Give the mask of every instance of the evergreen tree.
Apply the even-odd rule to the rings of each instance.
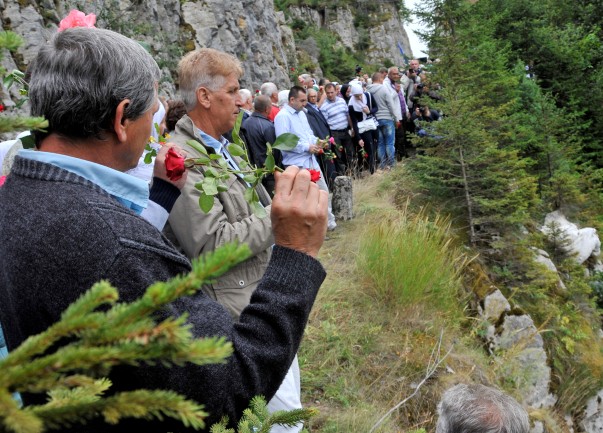
[[[466,215],[470,238],[473,243],[488,242],[512,225],[525,222],[529,210],[537,202],[535,179],[526,172],[531,162],[521,158],[516,149],[506,143],[509,132],[510,118],[515,101],[513,89],[518,85],[517,77],[505,67],[508,62],[506,50],[491,37],[489,30],[473,19],[466,5],[456,4],[456,13],[442,17],[443,23],[438,22],[437,14],[433,19],[435,30],[434,42],[436,52],[441,54],[432,81],[441,84],[444,101],[436,106],[444,113],[443,120],[426,125],[432,136],[414,141],[426,151],[410,166],[430,192],[453,204]],[[445,3],[439,10],[446,10]]]

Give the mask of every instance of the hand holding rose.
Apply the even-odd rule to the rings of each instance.
[[[276,244],[309,254],[313,257],[316,257],[323,243],[327,228],[328,192],[319,190],[317,185],[311,182],[311,176],[310,171],[293,166],[289,166],[283,173],[275,172],[275,178],[276,182],[275,193],[271,209],[271,220]]]
[[[184,164],[184,157],[179,152],[181,151],[177,147],[171,144],[166,144],[161,147],[158,152],[156,157],[154,169],[154,176],[171,183],[179,189],[182,189],[186,182],[187,174]]]

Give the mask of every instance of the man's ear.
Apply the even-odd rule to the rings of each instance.
[[[211,104],[210,97],[210,90],[204,87],[199,87],[196,91],[196,95],[198,104],[199,104],[205,108],[209,108]]]
[[[131,101],[129,99],[125,99],[118,104],[115,115],[114,122],[114,130],[116,134],[117,138],[120,142],[125,142],[127,139],[127,128],[130,122],[130,120],[125,117],[125,111]]]

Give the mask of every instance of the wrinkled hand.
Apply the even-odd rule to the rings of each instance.
[[[300,169],[294,166],[289,166],[283,173],[275,172],[276,187],[271,209],[271,222],[276,244],[305,253],[316,258],[324,240],[327,228],[328,192],[319,190],[318,186],[310,181],[310,172],[305,169]]]
[[[182,176],[179,180],[175,181],[170,180],[167,175],[165,163],[166,155],[169,149],[173,147],[175,151],[184,157],[186,156],[183,151],[172,143],[168,143],[161,146],[157,153],[155,161],[153,176],[161,179],[172,184],[181,190],[184,186],[186,182],[188,171],[185,171]]]

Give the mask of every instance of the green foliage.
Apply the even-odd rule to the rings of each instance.
[[[48,126],[48,122],[43,117],[34,117],[10,116],[2,115],[0,118],[0,133],[28,130],[42,130]],[[18,84],[21,86],[20,93],[23,97],[16,104],[17,109],[27,100],[27,84],[24,79],[24,73],[15,69],[9,75],[4,67],[0,66],[0,75],[3,79],[3,84],[9,90],[13,84]],[[23,39],[18,35],[10,31],[0,31],[0,61],[3,56],[2,50],[15,51],[23,43]]]
[[[278,411],[268,414],[267,404],[264,398],[260,396],[256,396],[252,400],[249,408],[245,410],[243,416],[239,422],[236,430],[227,428],[228,419],[224,418],[221,422],[213,425],[210,431],[212,433],[269,433],[272,426],[276,425],[293,426],[303,421],[307,421],[318,412],[314,409],[297,409],[289,411]]]
[[[215,196],[220,192],[228,190],[227,181],[231,175],[241,176],[249,185],[245,192],[245,198],[252,209],[254,214],[260,218],[265,218],[267,214],[266,210],[260,202],[260,198],[256,189],[260,184],[263,177],[281,169],[275,165],[273,149],[288,150],[295,148],[299,140],[296,135],[288,133],[279,135],[273,144],[267,143],[267,156],[264,167],[257,167],[250,164],[246,146],[240,137],[239,132],[243,112],[241,111],[235,123],[232,134],[234,142],[228,145],[227,150],[233,156],[240,157],[240,170],[235,170],[231,168],[224,157],[219,154],[209,154],[203,145],[194,140],[188,140],[187,144],[200,153],[203,157],[186,159],[184,163],[187,168],[203,167],[204,180],[194,185],[200,192],[199,205],[202,211],[207,213],[213,208]]]
[[[154,315],[166,305],[180,297],[193,295],[203,283],[216,278],[250,256],[249,247],[230,244],[194,261],[191,273],[151,285],[141,298],[130,303],[118,303],[118,291],[107,282],[99,282],[86,292],[63,313],[60,320],[40,334],[30,337],[0,362],[0,430],[21,433],[37,433],[49,429],[57,429],[101,416],[109,423],[116,423],[124,417],[149,419],[167,417],[178,419],[186,426],[202,428],[206,414],[200,405],[171,391],[153,390],[134,390],[103,397],[112,384],[109,380],[100,377],[108,374],[117,365],[133,365],[159,361],[166,365],[182,365],[189,362],[199,365],[222,362],[232,351],[231,345],[222,338],[194,339],[185,316],[165,318],[156,322]],[[14,392],[48,393],[48,401],[44,404],[20,408],[10,395]]]
[[[460,276],[467,261],[465,255],[451,245],[450,223],[439,217],[431,220],[422,213],[412,215],[406,206],[395,219],[387,219],[368,228],[362,237],[358,266],[373,281],[373,288],[382,301],[399,305],[411,305],[421,302],[427,302],[439,309],[449,311],[451,315],[461,315],[457,307],[460,285]]]

